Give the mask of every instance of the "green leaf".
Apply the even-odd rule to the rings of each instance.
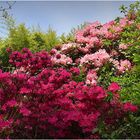
[[[92,130],[92,134],[94,134],[100,130],[97,128],[96,128]]]

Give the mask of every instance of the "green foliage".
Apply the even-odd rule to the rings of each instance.
[[[140,138],[140,130],[139,132],[140,124],[140,120],[139,113],[135,114],[137,115],[131,114],[129,114],[128,117],[123,119],[118,128],[111,133],[108,134],[108,138],[115,139],[113,138],[118,139],[118,138],[125,139],[135,139],[133,138],[138,139]]]
[[[136,2],[132,4],[128,7],[122,6],[120,9],[127,17],[134,20],[134,23],[130,26],[126,27],[120,36],[120,42],[122,42],[126,44],[128,44],[128,49],[124,51],[122,51],[122,55],[123,54],[132,61],[133,65],[135,65],[135,67],[131,70],[133,71],[128,72],[125,74],[121,76],[111,76],[110,78],[112,83],[112,81],[118,82],[121,86],[122,88],[121,92],[121,96],[123,101],[130,101],[136,104],[140,104],[140,79],[139,81],[140,73],[139,75],[140,69],[140,30],[138,27],[140,20],[139,16],[140,14],[140,2]]]
[[[122,34],[121,35],[121,42],[122,42],[129,45],[127,50],[125,52],[128,57],[134,61],[132,62],[136,62],[138,58],[138,55],[140,55],[140,45],[139,47],[140,43],[140,30],[136,27],[136,23],[135,23],[130,27],[126,28]]]
[[[64,32],[60,37],[62,45],[64,43],[75,42],[75,35],[76,31],[84,28],[87,24],[85,21],[84,23],[79,25],[75,28],[72,28],[70,32],[70,34],[69,32],[66,36],[65,34]]]
[[[98,79],[98,83],[101,83],[99,84],[106,88],[107,86],[108,88],[108,86],[111,82],[111,78],[114,74],[114,70],[116,69],[112,68],[111,63],[108,63],[102,67],[99,71],[98,77],[99,75]]]
[[[92,133],[94,134],[98,133],[100,134],[102,139],[121,139],[119,138],[124,139],[139,139],[140,137],[140,130],[139,132],[140,124],[140,112],[135,113],[137,114],[129,113],[128,112],[127,117],[125,117],[121,120],[117,121],[119,122],[114,125],[115,126],[109,125],[107,126],[104,122],[100,120],[98,123],[98,127],[93,130]]]
[[[67,35],[66,35],[63,33],[60,37],[62,43],[66,43],[73,42],[75,39],[73,34],[71,33],[70,33]]]
[[[140,70],[140,66],[135,66],[133,70],[121,76],[116,76],[118,77],[113,76],[111,77],[111,81],[118,82],[122,88],[121,92],[120,94],[123,101],[130,101],[134,103],[134,104],[138,104],[139,106],[140,102],[140,78],[139,80],[140,75],[139,70]]]
[[[49,51],[55,46],[60,44],[59,38],[57,36],[56,32],[50,28],[49,28],[47,33],[46,36],[45,40],[46,42],[46,46],[47,46],[46,50]]]
[[[27,47],[25,48],[30,48],[31,50],[35,52],[38,51],[43,50],[43,49],[48,51],[52,49],[54,46],[59,44],[59,38],[57,36],[55,31],[53,31],[50,27],[47,32],[48,33],[44,33],[39,31],[31,31],[27,28],[26,27],[24,24],[21,24],[15,27],[16,28],[11,28],[9,31],[9,35],[7,39],[8,45],[10,47],[14,50],[16,50],[20,51],[22,48]]]
[[[23,48],[27,47],[28,49],[30,46],[30,33],[28,29],[26,28],[24,24],[20,24],[20,25],[14,28],[11,28],[9,32],[8,40],[9,44],[8,42],[8,47],[12,48],[13,50],[17,50],[19,51]]]
[[[4,67],[8,66],[9,65],[8,60],[9,55],[7,54],[6,49],[8,48],[12,48],[10,49],[20,51],[25,47],[30,49],[33,52],[37,52],[42,50],[46,50],[49,51],[54,47],[60,44],[60,40],[55,31],[50,28],[48,29],[47,33],[42,32],[37,30],[31,30],[24,25],[26,24],[22,24],[16,25],[13,19],[12,18],[8,18],[10,19],[5,20],[5,24],[9,32],[7,37],[5,38],[0,40],[0,56],[2,63],[1,65]]]
[[[140,2],[138,1],[135,2],[129,5],[131,6],[127,7],[123,5],[119,8],[121,13],[123,13],[130,18],[131,18],[135,15],[139,15],[140,13]]]
[[[125,14],[127,11],[127,7],[123,5],[119,8],[120,10],[120,12]]]
[[[85,80],[86,76],[86,74],[81,71],[83,70],[81,70],[79,75],[77,76],[73,76],[72,79],[77,82],[83,82],[81,81]]]
[[[6,45],[7,47],[7,42],[3,40],[0,40],[0,68],[5,69],[5,68],[10,66],[9,61],[9,53],[7,53],[6,49],[7,49]]]
[[[44,33],[40,31],[34,31],[30,33],[30,44],[29,48],[34,52],[39,52],[37,51],[45,50],[49,51],[54,47],[60,44],[60,41],[58,36],[57,38],[56,32],[50,28],[49,28],[47,32],[48,33]]]

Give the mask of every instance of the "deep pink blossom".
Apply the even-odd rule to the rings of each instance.
[[[79,75],[80,73],[80,69],[75,67],[71,67],[73,68],[70,68],[70,72],[74,74],[75,75]]]
[[[24,107],[20,109],[20,113],[24,116],[29,116],[31,113],[31,111]]]
[[[123,106],[125,111],[127,111],[136,112],[138,109],[138,107],[134,105],[129,102],[128,102],[123,105],[125,106]]]
[[[120,90],[122,88],[117,84],[119,83],[114,82],[113,83],[112,82],[108,88],[108,91],[115,92]]]

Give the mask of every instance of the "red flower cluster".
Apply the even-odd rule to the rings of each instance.
[[[18,67],[24,67],[25,71],[17,73],[4,72],[0,71],[0,130],[0,134],[1,138],[66,138],[95,138],[99,137],[98,133],[94,134],[92,132],[98,125],[99,122],[103,122],[107,125],[113,125],[126,114],[127,111],[137,111],[137,107],[133,105],[126,103],[124,104],[120,102],[119,98],[116,93],[121,88],[115,83],[111,84],[107,90],[106,90],[99,86],[88,86],[83,83],[85,82],[76,82],[72,80],[72,76],[71,72],[67,71],[66,69],[60,68],[55,69],[51,68],[51,62],[47,53],[48,52],[43,52],[34,54],[30,53],[27,49],[23,54],[18,52],[13,52],[10,58],[12,63]],[[115,92],[112,100],[105,100],[109,96],[108,91]],[[70,70],[75,74],[79,73],[78,69],[74,68]],[[30,74],[34,69],[39,72]]]

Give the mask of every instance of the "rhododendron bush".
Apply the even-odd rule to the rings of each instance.
[[[100,75],[100,69],[107,64],[111,65],[110,66],[110,71],[114,71],[114,75],[119,75],[124,73],[132,68],[133,64],[133,63],[130,58],[129,60],[124,53],[124,51],[131,46],[120,41],[121,37],[121,35],[128,27],[133,26],[134,22],[134,20],[130,20],[126,17],[122,18],[120,18],[119,22],[114,20],[102,25],[101,23],[97,22],[87,24],[85,28],[76,32],[75,38],[75,42],[73,43],[64,44],[61,46],[55,48],[57,49],[52,49],[51,52],[53,64],[57,66],[66,66],[64,67],[71,66],[79,66],[82,70],[84,72],[88,74],[91,68],[93,70],[97,73],[97,75]],[[91,84],[92,85],[96,84],[98,80],[97,76],[96,77],[92,79],[95,80],[96,78],[96,82],[88,82],[92,80],[87,79],[87,83]],[[107,42],[110,42],[110,44],[106,45]]]

